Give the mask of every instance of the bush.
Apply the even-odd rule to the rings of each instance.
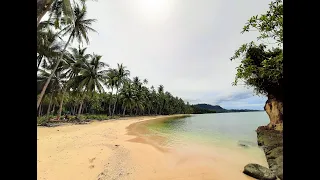
[[[41,126],[43,126],[47,124],[49,120],[50,115],[49,117],[45,116],[40,116],[42,117],[37,117],[37,124]]]

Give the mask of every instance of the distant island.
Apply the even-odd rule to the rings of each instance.
[[[225,109],[218,105],[202,104],[194,104],[196,105],[192,105],[193,109],[193,113],[195,114],[199,114],[216,113],[222,113],[239,112],[251,112],[262,111],[264,110],[260,110],[242,109]]]

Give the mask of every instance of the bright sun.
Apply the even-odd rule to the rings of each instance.
[[[146,18],[153,20],[160,19],[158,20],[162,20],[168,18],[172,9],[172,1],[174,0],[134,0],[135,5],[138,9],[139,13]]]

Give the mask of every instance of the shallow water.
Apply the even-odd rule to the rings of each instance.
[[[268,124],[269,120],[267,114],[263,111],[259,112],[226,113],[209,114],[193,115],[190,117],[179,119],[174,119],[162,121],[155,121],[147,125],[148,129],[154,134],[166,137],[166,141],[162,145],[173,148],[182,153],[189,153],[189,155],[203,153],[213,154],[214,153],[219,156],[226,158],[226,157],[231,158],[231,162],[236,163],[237,161],[243,163],[261,163],[262,165],[266,165],[266,161],[262,149],[257,146],[257,136],[255,131],[259,126]],[[240,146],[239,143],[247,145],[246,147]]]

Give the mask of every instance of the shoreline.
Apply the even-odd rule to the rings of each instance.
[[[135,136],[127,134],[127,127],[131,124],[138,122],[170,117],[161,115],[163,116],[149,116],[127,117],[112,120],[100,121],[91,121],[90,123],[82,124],[64,123],[53,127],[37,126],[37,179],[55,180],[60,178],[61,180],[68,179],[86,180],[91,179],[103,179],[103,174],[105,179],[115,178],[119,176],[117,168],[113,168],[113,172],[105,173],[105,169],[119,166],[117,161],[121,160],[125,161],[124,157],[127,151],[136,151],[136,148],[141,148],[150,149],[149,145],[130,142],[129,140],[134,138]],[[130,176],[134,172],[128,172]],[[120,153],[122,157],[117,157]],[[182,116],[180,115],[172,115],[175,116]]]
[[[243,174],[242,171],[244,162],[241,154],[231,150],[222,155],[223,150],[218,148],[212,149],[206,147],[196,146],[197,149],[187,150],[176,148],[166,151],[161,151],[162,147],[158,148],[148,142],[136,142],[138,135],[127,129],[140,123],[153,122],[150,120],[159,120],[171,117],[184,116],[186,115],[175,115],[171,116],[153,116],[131,117],[113,120],[101,121],[94,121],[88,124],[70,124],[54,127],[37,127],[37,152],[37,176],[39,180],[54,180],[58,179],[63,180],[73,179],[82,180],[136,179],[143,180],[184,179],[188,180],[203,179],[219,180],[224,179],[252,180],[254,179]]]

